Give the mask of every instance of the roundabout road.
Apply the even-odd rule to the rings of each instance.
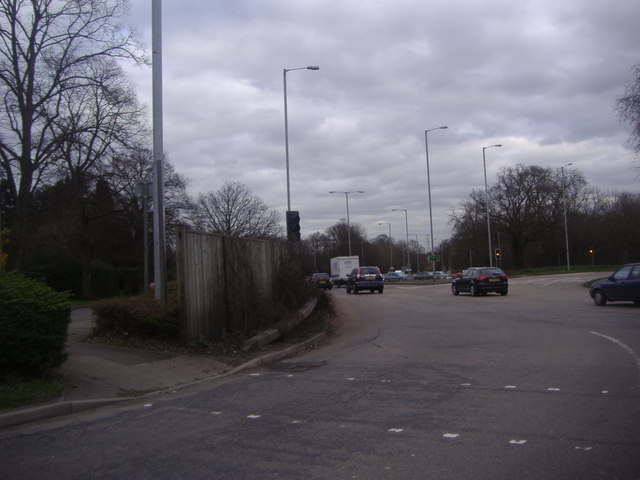
[[[7,478],[71,478],[361,479],[525,479],[637,479],[640,474],[640,308],[628,303],[595,307],[582,283],[590,274],[512,279],[508,296],[452,296],[449,285],[387,285],[383,294],[347,295],[342,288],[331,292],[339,315],[338,334],[327,344],[303,355],[184,391],[135,404],[0,435],[0,462]]]

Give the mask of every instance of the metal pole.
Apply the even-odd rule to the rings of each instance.
[[[564,167],[573,165],[569,163],[561,167],[562,192],[563,194],[563,215],[564,219],[565,241],[566,253],[567,271],[570,271],[569,241],[568,234],[567,212],[566,207],[566,189],[564,171]]]
[[[441,126],[431,129],[425,130],[425,143],[426,159],[427,177],[428,189],[429,211],[430,227],[431,249],[431,255],[435,255],[434,250],[434,246],[432,206],[431,192],[430,177],[429,158],[428,147],[428,132],[435,130],[442,129],[447,129],[447,126]],[[435,273],[435,262],[432,261],[432,277],[435,281],[434,271]]]
[[[392,211],[404,211],[405,215],[406,238],[406,251],[407,255],[406,257],[407,263],[405,267],[410,268],[409,248],[409,244],[408,223],[408,213],[407,209],[392,209]],[[403,261],[405,260],[404,257],[404,251],[403,254]]]
[[[283,69],[284,104],[285,137],[286,170],[287,194],[287,211],[291,211],[290,190],[290,183],[289,160],[289,152],[288,129],[288,119],[287,96],[287,90],[286,75],[288,71],[308,69],[306,70],[319,70],[319,66],[308,66],[306,67],[300,67],[288,69]]]
[[[413,234],[409,234],[411,235],[415,235],[416,239],[416,247],[417,245],[416,253],[416,257],[417,261],[416,272],[419,272],[420,270],[419,256],[420,254],[420,246],[417,232]]]
[[[285,143],[286,165],[286,180],[287,202],[287,211],[291,211],[290,192],[290,184],[289,161],[289,155],[288,132],[287,90],[286,77],[287,69],[283,69],[284,100],[284,111],[285,133]]]
[[[501,147],[501,144],[498,144],[482,148],[483,158],[484,177],[485,189],[485,195],[486,211],[487,221],[488,241],[489,263],[489,267],[493,266],[492,242],[491,241],[490,215],[489,202],[489,198],[487,180],[486,167],[485,150],[489,148],[496,147]]]
[[[348,198],[349,192],[344,192],[345,194],[346,200],[347,220],[348,241],[348,248],[349,256],[353,255],[352,254],[351,247],[350,228],[349,207],[349,203]]]
[[[153,217],[154,225],[154,269],[155,297],[161,305],[166,305],[166,263],[165,240],[164,191],[163,158],[163,120],[162,87],[162,23],[161,0],[152,0],[152,89],[153,117],[153,150],[154,172],[154,213]]]
[[[407,245],[407,266],[411,271],[409,245],[408,222],[408,213],[406,209],[404,210],[405,214],[406,235]]]
[[[348,251],[350,257],[352,254],[351,246],[350,229],[349,205],[349,194],[352,193],[364,193],[364,191],[331,191],[329,192],[330,194],[337,193],[341,193],[345,194],[346,199],[347,219],[348,244]]]
[[[385,222],[381,222],[377,223],[380,225],[384,224],[388,225],[389,233],[389,243],[390,259],[389,270],[390,272],[393,267],[393,258],[392,249],[391,228],[391,223]]]

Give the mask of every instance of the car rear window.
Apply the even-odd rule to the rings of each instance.
[[[361,274],[377,274],[378,272],[378,268],[376,267],[361,267]]]
[[[480,273],[480,275],[487,276],[501,276],[506,274],[500,269],[494,268],[492,269],[483,269]]]

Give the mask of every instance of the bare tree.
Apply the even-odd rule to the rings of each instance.
[[[99,84],[100,80],[95,78],[95,65],[109,58],[126,58],[142,61],[142,56],[132,33],[119,22],[126,12],[127,0],[0,0],[0,167],[13,207],[9,223],[14,230],[10,261],[13,267],[19,267],[24,253],[24,241],[29,223],[30,205],[34,192],[40,184],[46,182],[51,166],[60,160],[60,146],[68,132],[62,133],[54,128],[61,114],[62,97],[70,92]]]
[[[253,195],[248,187],[241,183],[228,181],[216,192],[201,193],[198,197],[197,202],[199,228],[209,232],[214,232],[237,236],[259,238],[277,238],[283,236],[283,231],[278,213],[274,210],[270,210],[259,197]]]
[[[624,95],[617,99],[617,107],[620,119],[625,122],[631,125],[632,129],[630,140],[630,144],[637,155],[640,155],[640,65],[636,65],[633,70],[633,77],[628,84]]]

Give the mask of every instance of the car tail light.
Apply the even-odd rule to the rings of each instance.
[[[480,276],[476,278],[478,279],[476,280],[482,281],[487,279],[489,277],[485,276]]]

